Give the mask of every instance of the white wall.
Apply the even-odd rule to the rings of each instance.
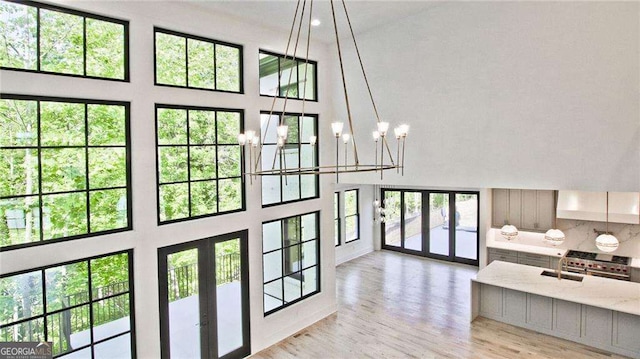
[[[374,209],[373,205],[374,197],[374,187],[370,185],[361,185],[337,184],[334,191],[340,193],[340,215],[343,219],[344,213],[344,191],[358,188],[359,198],[360,232],[359,239],[345,244],[345,228],[344,220],[341,221],[342,228],[341,237],[341,245],[335,248],[335,264],[339,265],[380,248],[379,234],[380,230],[379,222],[374,222]]]
[[[362,34],[358,36],[360,50],[381,116],[393,125],[410,123],[405,176],[386,175],[383,183],[443,187],[572,189],[623,191],[640,191],[640,3],[636,2],[513,2],[445,2],[426,11]],[[342,41],[343,51],[350,54],[346,61],[352,109],[356,123],[361,158],[373,163],[371,132],[375,126],[374,115],[349,41]],[[381,183],[376,177],[359,175],[348,178],[351,183]],[[344,113],[344,103],[340,96],[334,103],[336,113]],[[334,91],[341,94],[340,81],[333,81]],[[359,28],[355,14],[351,18],[355,29]],[[391,145],[395,155],[395,138]]]
[[[69,2],[62,3],[74,8],[130,21],[131,83],[125,83],[6,71],[0,72],[1,80],[0,90],[6,93],[127,101],[131,102],[133,217],[133,231],[58,243],[0,253],[0,274],[23,270],[130,248],[134,249],[135,311],[138,358],[160,358],[157,256],[157,248],[244,229],[249,229],[249,253],[252,348],[255,353],[335,311],[335,255],[332,230],[321,231],[321,293],[264,318],[262,307],[262,255],[261,222],[321,209],[321,228],[333,228],[331,180],[321,179],[322,198],[261,210],[260,182],[247,187],[247,208],[244,212],[160,226],[156,225],[156,203],[154,103],[236,108],[245,109],[245,128],[259,129],[259,111],[270,109],[271,99],[258,96],[258,48],[284,52],[287,35],[242,23],[185,4],[156,2]],[[153,25],[174,30],[244,45],[244,95],[157,87],[153,85]],[[319,63],[319,103],[307,102],[306,112],[320,114],[320,123],[329,121],[323,117],[329,112],[328,71],[323,67],[327,60],[326,45],[313,47],[310,57]],[[288,101],[288,111],[301,111],[300,101]],[[322,148],[327,148],[328,134],[320,133]],[[322,151],[321,162],[328,156]]]

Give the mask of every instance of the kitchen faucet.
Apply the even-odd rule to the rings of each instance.
[[[567,262],[566,253],[559,259],[557,269],[557,274],[558,280],[561,280],[562,274],[562,270],[563,266],[567,266]]]

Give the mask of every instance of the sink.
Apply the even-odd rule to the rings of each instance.
[[[574,275],[562,273],[560,278],[564,279],[581,282],[583,279],[583,277],[578,275]],[[545,276],[557,278],[558,276],[557,272],[548,270],[546,270],[541,273],[542,276]]]

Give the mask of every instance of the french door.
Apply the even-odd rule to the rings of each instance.
[[[385,220],[382,224],[382,248],[439,259],[469,264],[478,265],[479,192],[383,189],[381,195],[383,202]]]
[[[161,348],[162,358],[168,359],[195,358],[241,358],[250,354],[249,299],[247,231],[242,231],[158,249],[160,302]]]

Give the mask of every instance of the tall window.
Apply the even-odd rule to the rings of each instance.
[[[3,174],[0,178],[0,244],[3,250],[45,243],[47,241],[70,239],[131,229],[131,216],[129,111],[129,103],[6,95],[2,95],[0,102],[0,169]]]
[[[352,190],[344,191],[345,203],[345,232],[346,237],[345,242],[347,243],[359,239],[359,193],[357,189]]]
[[[319,272],[319,212],[315,212],[269,222],[263,223],[263,250],[264,312],[266,316],[282,308],[299,301],[320,291]]]
[[[265,96],[286,97],[296,99],[303,99],[317,101],[317,62],[288,56],[273,53],[260,49],[259,60],[260,94]]]
[[[5,342],[48,341],[53,343],[52,352],[54,357],[70,354],[64,357],[85,358],[132,358],[135,354],[134,325],[133,278],[133,262],[132,250],[129,251],[40,268],[17,274],[7,274],[0,277],[0,341]]]
[[[116,19],[34,2],[24,2],[1,0],[0,5],[0,32],[3,38],[0,48],[0,66],[5,69],[12,69],[95,78],[129,81],[128,40],[128,22]]]
[[[289,113],[283,114],[275,113],[271,116],[263,112],[261,116],[261,127],[264,140],[262,152],[262,166],[263,170],[303,167],[312,167],[317,164],[318,152],[317,146],[312,146],[309,140],[310,136],[317,136],[317,115],[304,115]],[[318,197],[318,175],[290,175],[288,176],[262,176],[262,202],[263,206],[273,205]],[[288,126],[288,136],[281,156],[277,155],[277,135],[276,128],[279,123],[283,123]]]
[[[237,145],[237,134],[243,131],[243,110],[236,110],[166,105],[156,105],[157,155],[159,223],[167,223],[192,218],[196,218],[243,210],[245,205],[244,194],[242,149]]]
[[[340,214],[339,210],[340,204],[340,193],[335,191],[334,196],[334,239],[335,245],[336,247],[341,245],[341,231]]]
[[[163,85],[239,93],[243,93],[242,72],[242,46],[196,36],[158,28],[154,28],[155,40],[155,85]]]

